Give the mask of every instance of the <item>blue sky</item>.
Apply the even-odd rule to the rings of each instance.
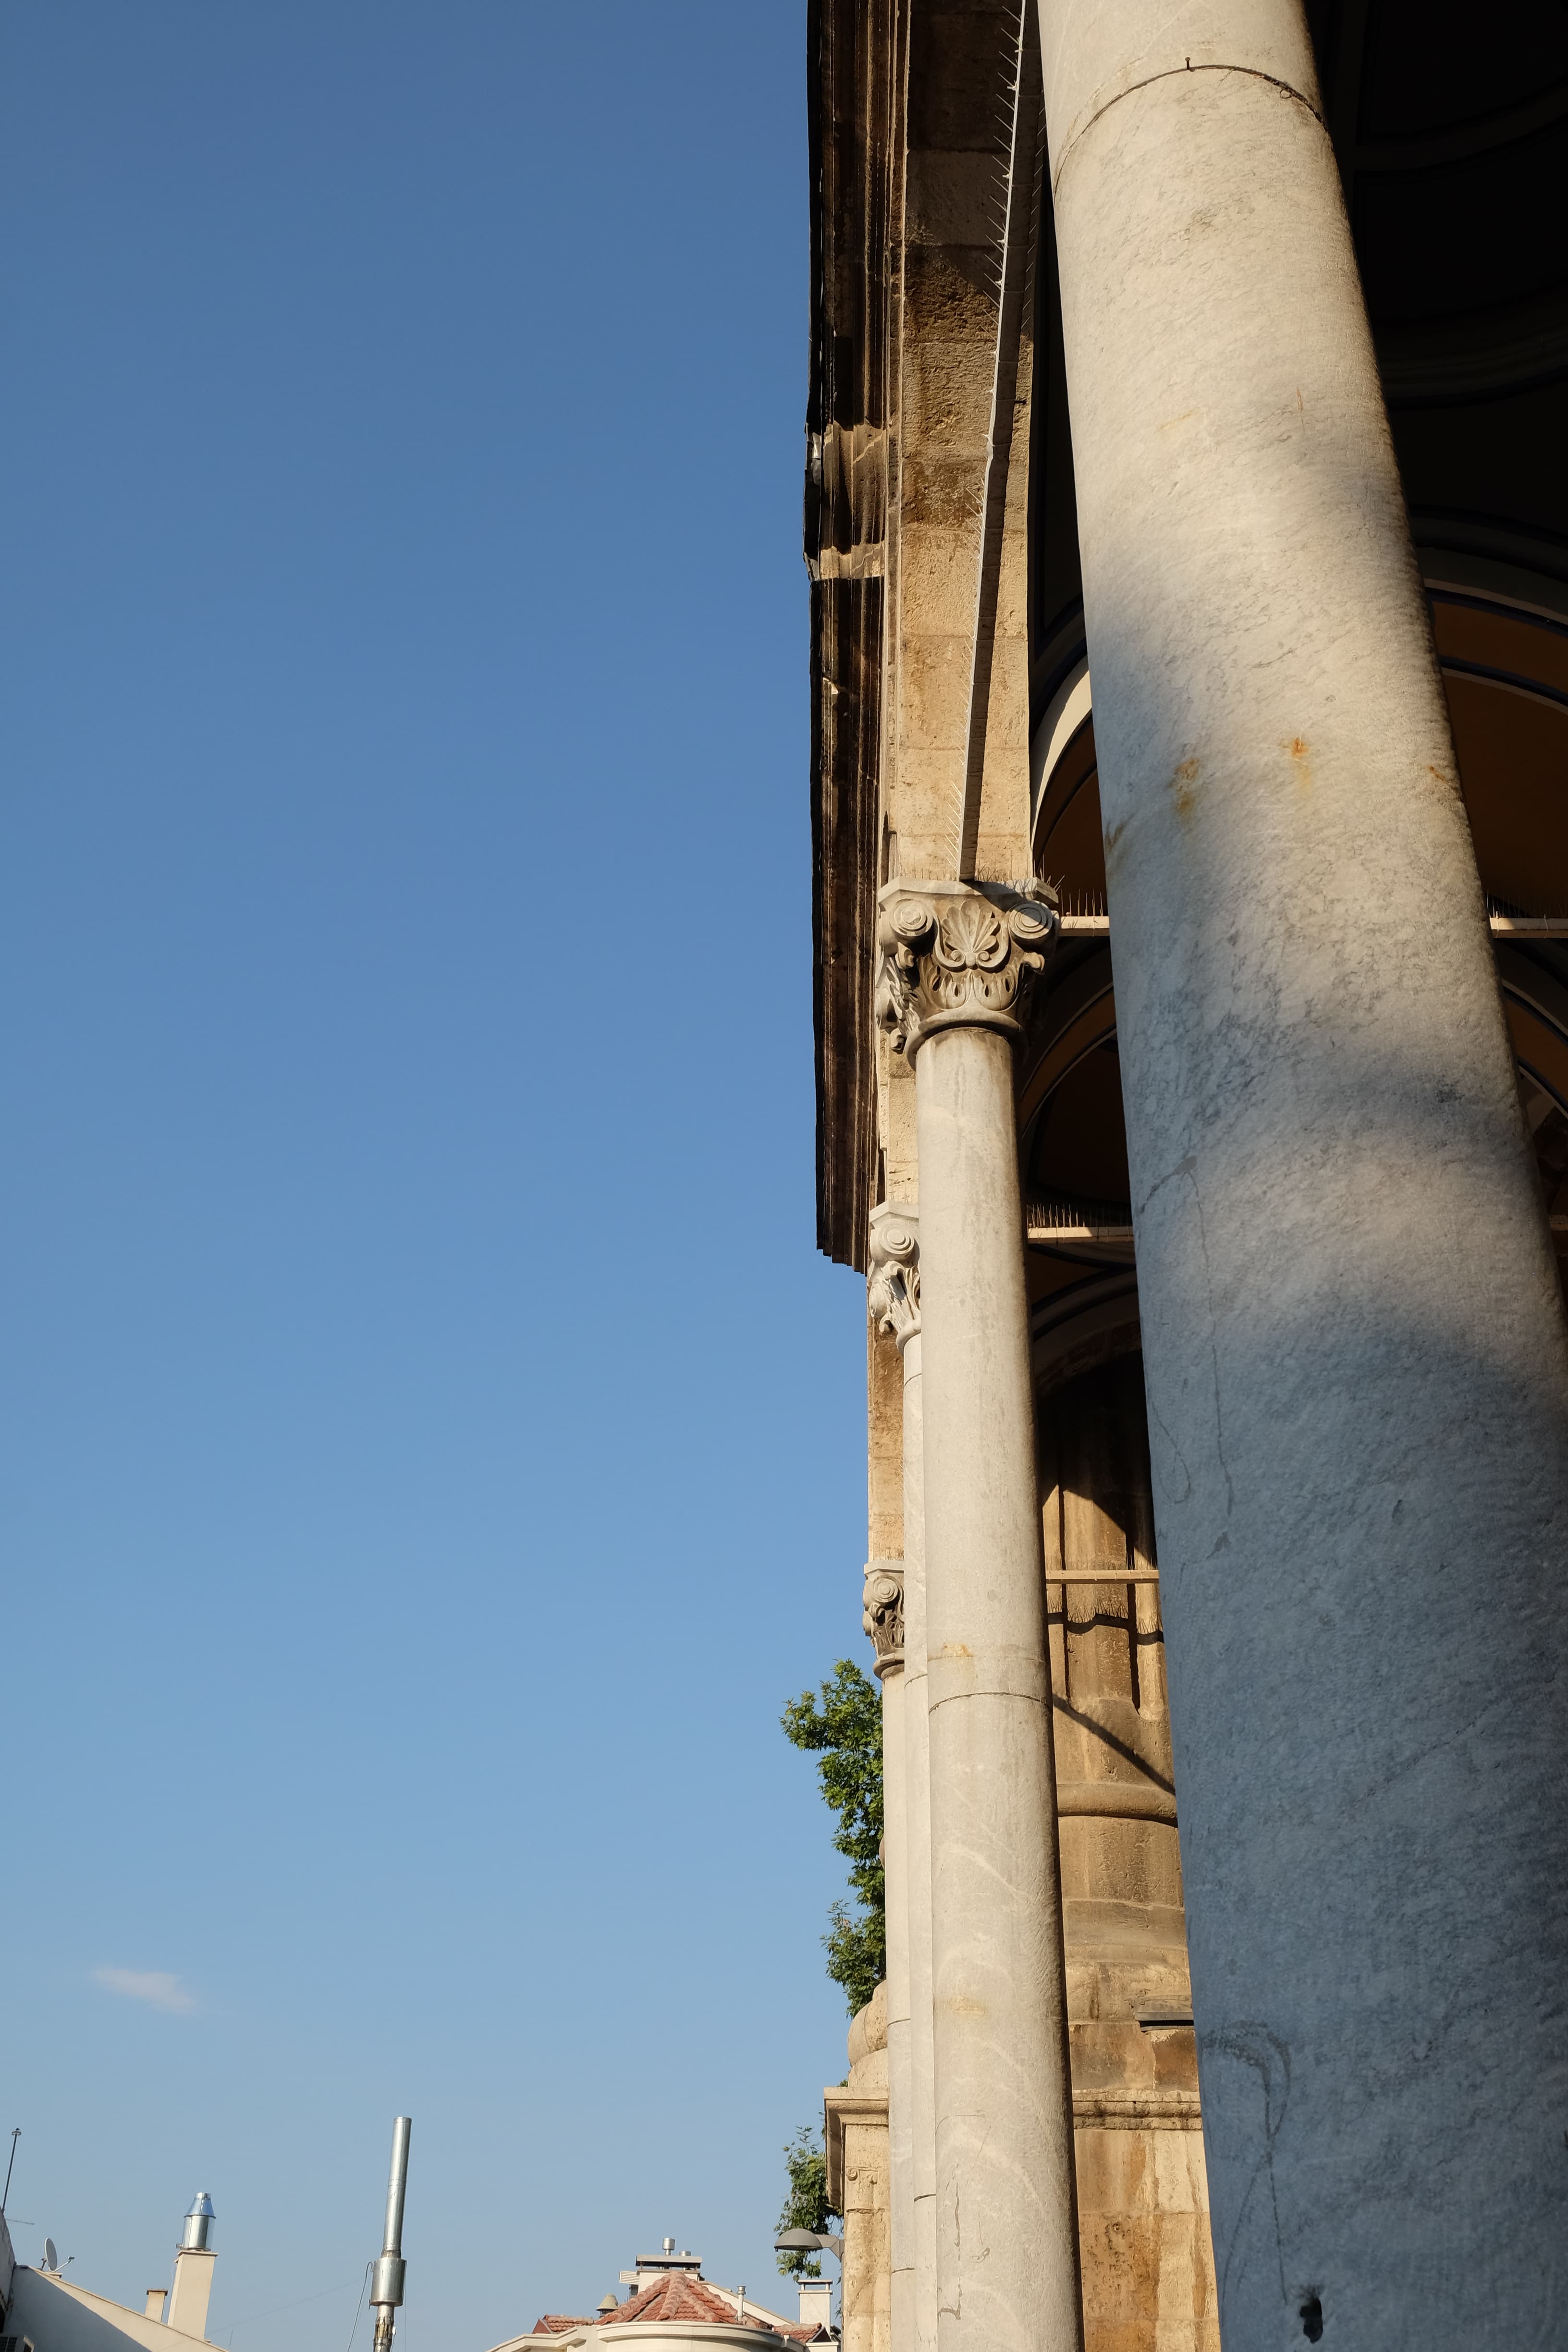
[[[562,7],[512,0],[13,0],[0,13],[0,686],[5,1396],[0,1402],[6,1883],[0,2132],[24,2127],[11,2205],[23,2260],[51,2232],[84,2284],[139,2303],[198,2187],[218,2208],[213,2334],[237,2352],[342,2352],[379,2216],[392,2115],[415,2116],[404,2352],[479,2352],[548,2308],[585,2309],[665,2231],[765,2296],[784,2139],[843,2070],[843,2014],[817,1940],[841,1875],[809,1768],[776,1730],[781,1702],[861,1643],[864,1294],[813,1254],[806,590],[798,551],[807,262],[804,9],[760,0]]]

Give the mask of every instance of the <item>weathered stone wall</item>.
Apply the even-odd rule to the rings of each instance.
[[[1086,2352],[1216,2352],[1218,2333],[1184,1916],[1158,1587],[1143,1580],[1155,1568],[1141,1357],[1125,1343],[1120,1359],[1052,1389],[1037,1404],[1047,1591],[1049,1620]],[[1104,1567],[1103,1581],[1057,1581],[1064,1573]]]

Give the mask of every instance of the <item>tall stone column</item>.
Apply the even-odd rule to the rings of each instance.
[[[895,2348],[911,2341],[917,2352],[934,2352],[936,2335],[935,2126],[931,2004],[931,1919],[923,1476],[918,1212],[907,1202],[883,1202],[871,1214],[872,1310],[900,1349],[903,1376],[902,1454],[903,1484],[902,1643],[903,1655],[901,1786],[906,1924],[900,1922],[907,1950],[907,2059],[903,2071],[907,2099],[903,2218],[896,2202],[893,2234]],[[900,2336],[900,2316],[910,2335]]]
[[[1320,2338],[1366,2347],[1568,2343],[1568,1611],[1563,1610],[1568,1371],[1562,1308],[1533,1171],[1528,1165],[1485,916],[1311,47],[1297,0],[1040,0],[1054,194],[1153,1465],[1171,1705],[1222,2330],[1231,2352]],[[936,1241],[922,1145],[928,1330],[935,1360]]]
[[[865,1570],[863,1623],[876,1648],[875,1667],[881,1685],[884,1812],[882,1843],[886,1928],[885,1987],[888,2086],[889,2314],[892,2352],[912,2352],[912,2210],[908,1861],[909,1846],[905,1719],[905,1570],[903,1562],[879,1559],[869,1561]],[[874,1262],[869,1291],[871,1313],[879,1318],[879,1274]]]
[[[829,2203],[843,2216],[840,2314],[842,2352],[891,2352],[888,2108],[887,1979],[851,2022],[847,2042],[848,2081],[825,2091],[824,2116],[826,2180]]]
[[[931,1820],[938,2336],[943,2352],[1068,2352],[1081,2342],[1056,1814],[1012,1065],[1021,994],[1054,941],[1055,914],[1015,893],[936,883],[888,886],[879,903],[879,1017],[915,1064],[920,1181],[925,1574]]]

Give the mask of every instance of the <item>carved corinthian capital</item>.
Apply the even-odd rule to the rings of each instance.
[[[1059,930],[1059,919],[1047,885],[1030,884],[1023,890],[1001,885],[891,883],[879,894],[877,1013],[895,1047],[912,1060],[924,1038],[945,1027],[990,1026],[1016,1039],[1022,1035],[1021,1014],[1029,984],[1045,965]]]
[[[921,1328],[918,1213],[911,1206],[882,1202],[872,1211],[869,1222],[868,1306],[876,1328],[893,1339],[900,1353]]]
[[[876,1646],[875,1671],[879,1678],[890,1668],[903,1664],[903,1567],[901,1561],[879,1559],[866,1563],[864,1587],[863,1626]]]

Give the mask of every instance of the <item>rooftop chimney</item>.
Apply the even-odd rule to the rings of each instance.
[[[209,2194],[199,2192],[185,2218],[181,2242],[175,2252],[174,2279],[167,2307],[167,2325],[192,2336],[205,2338],[215,2256],[210,2242],[212,2225],[216,2216]]]
[[[802,2279],[799,2284],[799,2325],[831,2327],[833,2283],[827,2279],[814,2281]]]

